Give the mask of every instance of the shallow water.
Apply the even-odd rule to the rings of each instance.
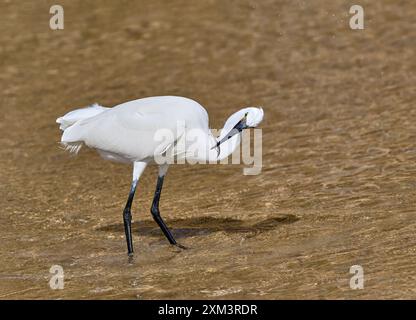
[[[416,112],[414,105],[416,94],[416,8],[411,1],[360,1],[365,9],[365,30],[355,32],[348,27],[349,1],[265,1],[260,3],[247,1],[117,1],[60,1],[65,10],[65,30],[52,32],[48,27],[50,1],[20,2],[5,1],[0,4],[0,84],[2,89],[0,109],[0,238],[0,299],[68,299],[245,298],[252,299],[317,298],[416,298],[415,243]],[[135,257],[130,263],[127,259],[121,213],[129,190],[131,171],[129,166],[102,161],[93,151],[84,148],[78,157],[71,157],[59,148],[60,133],[54,119],[73,108],[98,102],[106,106],[141,97],[168,94],[187,96],[199,101],[208,110],[212,127],[219,128],[229,114],[247,105],[264,106],[263,139],[263,170],[259,176],[244,176],[240,165],[175,166],[169,170],[161,200],[161,212],[176,238],[189,250],[180,250],[169,245],[152,219],[149,211],[156,180],[156,168],[147,169],[141,180],[133,208]],[[50,290],[49,267],[61,264],[65,273],[65,290]],[[357,264],[364,268],[365,286],[364,290],[351,290],[349,268]]]

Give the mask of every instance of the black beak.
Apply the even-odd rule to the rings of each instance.
[[[241,132],[243,131],[241,130],[248,128],[247,124],[246,123],[246,119],[247,113],[230,131],[227,135],[224,136],[221,140],[217,142],[215,146],[211,148],[211,150],[215,148],[217,148],[217,157],[219,156],[220,152],[220,145],[235,135]]]

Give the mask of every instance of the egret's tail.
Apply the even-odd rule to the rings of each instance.
[[[96,103],[87,107],[74,110],[69,112],[63,116],[58,118],[56,121],[56,123],[60,124],[60,129],[63,131],[77,122],[77,121],[92,117],[103,112],[104,111],[110,109],[105,107],[101,106]]]
[[[82,141],[75,141],[71,139],[66,139],[65,136],[67,136],[65,131],[69,129],[79,121],[93,117],[109,109],[109,108],[101,106],[96,103],[92,105],[87,107],[74,110],[69,112],[63,116],[58,118],[56,121],[56,123],[60,124],[60,128],[63,132],[61,143],[64,149],[72,153],[77,153],[80,149],[82,145]]]

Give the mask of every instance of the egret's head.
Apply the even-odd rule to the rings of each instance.
[[[213,148],[217,148],[219,155],[219,146],[224,142],[231,138],[245,129],[257,127],[263,119],[264,113],[262,108],[252,107],[249,107],[242,109],[230,116],[227,120],[221,133],[217,143]]]
[[[260,108],[254,107],[250,107],[239,111],[240,114],[244,114],[244,117],[246,121],[246,128],[254,128],[258,126],[261,122],[263,120],[264,114],[263,110],[260,106]]]

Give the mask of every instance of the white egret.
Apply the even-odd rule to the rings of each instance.
[[[61,142],[69,152],[77,153],[83,144],[98,151],[103,158],[115,161],[133,163],[133,177],[130,192],[123,213],[123,218],[127,244],[128,255],[133,255],[133,247],[131,229],[131,206],[139,178],[148,164],[155,163],[159,165],[159,170],[156,188],[151,209],[151,214],[171,244],[181,247],[176,241],[160,215],[159,208],[159,201],[163,183],[169,164],[156,161],[157,157],[169,154],[173,157],[179,156],[198,161],[206,160],[210,162],[228,157],[240,143],[240,134],[243,129],[256,127],[263,120],[263,112],[261,108],[251,107],[245,108],[231,115],[226,122],[217,141],[209,128],[208,115],[205,109],[197,102],[187,98],[172,96],[160,96],[140,99],[123,103],[112,108],[103,107],[96,104],[88,107],[72,111],[56,120],[63,132]],[[193,130],[199,132],[197,141],[190,142],[185,137]],[[158,133],[164,132],[163,130],[173,133],[164,137],[163,141],[157,138]],[[177,151],[175,147],[183,143],[182,151]]]

